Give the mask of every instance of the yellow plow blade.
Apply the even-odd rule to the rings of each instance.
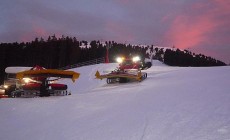
[[[81,74],[73,71],[68,71],[53,69],[43,69],[41,70],[29,70],[20,72],[16,74],[16,78],[21,80],[22,78],[27,77],[54,77],[67,78],[71,78],[74,83],[75,81],[75,80],[79,78],[80,75]]]
[[[98,70],[95,74],[96,78],[97,79],[101,79],[101,80],[105,78],[123,78],[134,79],[138,81],[141,81],[142,74],[143,73],[139,72],[136,74],[122,73],[111,73],[103,75],[100,74]]]

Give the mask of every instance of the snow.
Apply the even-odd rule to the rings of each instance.
[[[16,66],[14,67],[7,67],[5,70],[6,73],[10,73],[14,74],[22,71],[29,70],[33,67],[22,67]]]
[[[153,66],[149,69],[144,71],[148,72],[148,78],[141,82],[135,82],[123,84],[113,84],[107,85],[105,80],[97,80],[94,75],[96,71],[105,72],[114,69],[118,64],[100,64],[71,69],[81,74],[79,79],[74,83],[69,80],[61,80],[60,82],[68,84],[72,94],[71,96],[31,98],[0,99],[0,139],[3,140],[64,140],[160,140],[230,140],[230,89],[229,85],[230,81],[230,66],[220,67],[170,67],[158,61],[153,61]]]

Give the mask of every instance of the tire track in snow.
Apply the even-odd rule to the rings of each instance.
[[[145,136],[147,128],[149,123],[147,118],[145,118],[145,123],[142,135],[140,139],[141,140],[143,140]]]

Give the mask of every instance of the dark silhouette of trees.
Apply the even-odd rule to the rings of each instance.
[[[67,37],[63,36],[61,38],[57,38],[54,34],[53,36],[49,36],[47,40],[36,38],[32,42],[28,42],[16,43],[18,42],[10,43],[0,43],[0,81],[2,84],[4,77],[4,72],[6,67],[13,66],[28,66],[32,67],[36,65],[39,65],[46,68],[58,68],[74,64],[101,57],[104,57],[105,53],[105,47],[98,41],[92,41],[90,44],[86,41],[78,41],[74,36],[73,38],[68,36]],[[81,44],[87,45],[91,45],[91,47],[80,47]]]
[[[178,49],[176,51],[170,50],[172,49],[168,49],[165,51],[164,58],[164,63],[169,65],[172,66],[194,66],[198,67],[201,66],[225,66],[226,64],[220,61],[213,58],[209,57],[206,56],[201,54],[197,55],[198,54],[192,54],[190,51],[186,50],[182,51]]]
[[[222,66],[226,64],[213,58],[205,56],[201,54],[197,55],[190,52],[186,50],[182,51],[178,49],[175,51],[168,49],[165,51],[161,48],[155,48],[152,46],[143,47],[136,45],[117,43],[113,41],[109,41],[104,43],[94,40],[90,42],[84,41],[78,41],[76,37],[62,36],[61,38],[57,38],[54,34],[46,40],[42,38],[35,38],[32,42],[28,42],[16,43],[18,42],[10,43],[0,43],[0,81],[2,84],[4,77],[4,72],[6,67],[13,66],[28,66],[32,67],[36,65],[39,65],[46,68],[59,68],[78,63],[98,58],[105,57],[106,53],[106,47],[110,47],[109,50],[109,58],[110,62],[115,62],[117,56],[131,56],[138,55],[144,58],[150,58],[150,53],[154,53],[153,58],[160,60],[169,65],[174,66]],[[147,53],[148,48],[150,48],[150,52]]]

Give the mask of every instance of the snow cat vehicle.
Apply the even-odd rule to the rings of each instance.
[[[76,81],[75,80],[79,78],[80,74],[73,71],[60,70],[54,69],[46,69],[37,65],[29,70],[23,71],[16,73],[16,77],[18,80],[17,84],[17,88],[16,90],[11,92],[9,96],[14,98],[17,97],[34,97],[38,96],[42,97],[47,96],[70,95],[67,90],[68,86],[64,84],[54,83],[58,80],[62,78],[71,78],[74,83]]]
[[[25,67],[11,66],[13,67],[9,67],[5,68],[5,73],[4,82],[1,86],[0,84],[0,98],[6,98],[11,97],[11,92],[16,90],[18,85],[19,81],[20,80],[16,79],[16,73],[26,70],[28,70],[32,68],[33,67]]]
[[[108,84],[120,82],[118,83],[126,83],[132,81],[139,81],[139,82],[147,78],[147,74],[148,73],[140,71],[143,69],[146,69],[143,64],[141,60],[140,61],[140,57],[136,56],[132,58],[118,57],[117,60],[118,64],[119,62],[119,67],[111,72],[107,74],[101,75],[98,70],[95,75],[97,79],[101,79],[101,80],[106,78],[106,81]]]

